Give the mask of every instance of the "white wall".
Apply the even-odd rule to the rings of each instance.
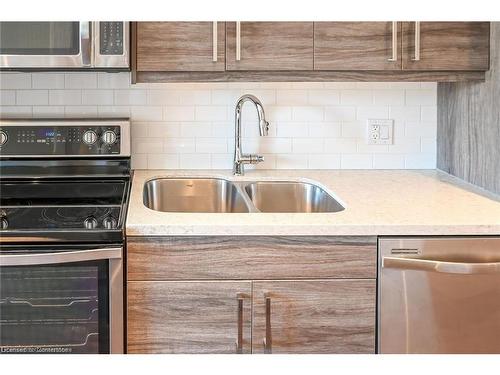
[[[259,137],[255,109],[246,103],[243,115],[243,152],[258,152],[265,155],[266,160],[259,168],[349,169],[436,168],[436,83],[250,83],[150,84],[130,85],[130,73],[0,73],[0,117],[98,117],[124,116],[132,119],[132,156],[134,168],[231,168],[234,137],[234,104],[242,93],[253,93],[262,100],[271,126],[269,138]],[[394,145],[367,145],[365,141],[366,122],[367,118],[391,118],[395,120]]]

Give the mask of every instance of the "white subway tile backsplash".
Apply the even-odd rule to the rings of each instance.
[[[332,138],[341,137],[341,122],[310,122],[309,125],[309,137]]]
[[[112,73],[99,72],[97,75],[97,80],[98,88],[111,89],[117,89],[130,88],[131,84],[130,74],[126,72]]]
[[[301,105],[308,102],[308,94],[307,90],[277,90],[276,95],[276,103],[279,105]]]
[[[436,160],[437,87],[435,83],[373,82],[262,82],[139,84],[131,86],[130,73],[82,72],[69,73],[49,72],[21,73],[1,72],[0,77],[0,117],[130,117],[132,125],[132,162],[134,168],[217,168],[227,169],[232,167],[234,144],[234,107],[238,98],[245,93],[256,95],[263,103],[270,128],[268,137],[259,137],[256,109],[250,104],[244,104],[242,116],[243,148],[244,153],[258,153],[265,156],[265,162],[246,167],[247,169],[300,168],[332,169],[341,168],[435,168]],[[368,118],[394,118],[394,145],[366,145],[366,122]]]
[[[198,121],[217,121],[226,120],[228,117],[228,108],[224,106],[197,106],[195,109],[195,119]]]
[[[420,106],[389,106],[389,117],[396,120],[407,121],[420,121],[420,114],[421,110]]]
[[[163,145],[163,152],[171,154],[194,153],[196,152],[196,139],[192,138],[165,138]]]
[[[291,122],[277,122],[275,128],[276,126],[276,135],[279,137],[307,137],[309,134],[309,126],[307,122],[297,122],[299,123]]]
[[[373,158],[373,167],[376,169],[405,169],[405,159],[404,155],[398,154],[375,154]]]
[[[322,105],[327,106],[336,105],[340,104],[340,90],[331,90],[323,89],[321,90],[309,90],[308,95],[308,103],[312,105]]]
[[[48,105],[48,90],[17,90],[16,97],[16,105]]]
[[[405,169],[432,169],[436,168],[436,153],[426,154],[419,153],[417,154],[409,154],[405,155]]]
[[[112,117],[129,118],[131,115],[130,107],[126,106],[98,106],[98,116],[103,117]]]
[[[313,154],[308,156],[308,169],[340,169],[341,165],[341,158],[340,154]]]
[[[341,169],[369,169],[373,168],[373,156],[370,154],[343,154],[341,157]]]
[[[161,121],[163,118],[163,108],[158,106],[131,106],[130,109],[131,118],[136,121]]]
[[[343,105],[369,105],[373,104],[373,94],[371,90],[341,90],[340,103]]]
[[[81,90],[63,90],[58,89],[54,90],[49,90],[49,105],[78,105],[82,104],[82,94]]]
[[[31,106],[0,106],[0,118],[4,117],[5,118],[20,118],[24,117],[31,118],[33,113],[32,108]]]
[[[355,120],[356,116],[356,106],[332,106],[330,107],[325,107],[325,116],[324,121],[350,121]]]
[[[320,106],[297,106],[292,108],[292,121],[322,121],[324,118],[324,108]]]
[[[32,89],[64,89],[65,85],[65,78],[64,73],[32,73]]]
[[[297,138],[292,140],[292,152],[299,154],[322,154],[324,151],[324,140],[321,138]]]
[[[36,118],[63,118],[65,115],[65,107],[63,106],[34,106],[33,109],[33,117]]]
[[[163,119],[167,121],[193,121],[195,118],[195,108],[192,106],[166,106],[163,110]]]
[[[15,105],[16,103],[16,91],[14,90],[0,90],[0,105]]]
[[[308,169],[308,160],[305,155],[291,154],[278,154],[276,157],[276,169]]]
[[[72,118],[81,117],[97,117],[98,114],[98,110],[97,106],[65,106],[65,117],[74,117]]]
[[[91,89],[93,90],[82,90],[82,105],[113,105],[113,90]]]
[[[13,89],[28,89],[32,88],[31,75],[32,74],[26,73],[1,72],[0,73],[0,90]]]
[[[182,169],[211,169],[211,154],[206,154],[196,153],[194,154],[179,154],[179,167]]]
[[[65,88],[70,89],[88,89],[97,88],[97,73],[92,72],[88,73],[76,73],[65,73]]]
[[[427,89],[423,90],[406,90],[406,105],[429,105],[433,106],[437,105],[437,93],[435,89]]]
[[[147,90],[135,90],[129,89],[131,90],[114,90],[114,104],[119,105],[147,105]]]
[[[147,168],[152,169],[179,169],[179,155],[175,154],[163,154],[153,154],[147,155]]]

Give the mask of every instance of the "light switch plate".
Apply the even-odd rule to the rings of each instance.
[[[367,119],[367,144],[375,144],[386,145],[393,144],[393,138],[394,120],[390,119]]]

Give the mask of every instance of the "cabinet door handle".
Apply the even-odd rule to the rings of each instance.
[[[212,39],[213,47],[213,51],[212,60],[213,62],[217,62],[218,58],[218,28],[217,21],[214,21],[212,27],[213,41]]]
[[[392,57],[388,59],[388,61],[393,62],[397,61],[398,58],[397,57],[398,50],[397,46],[398,36],[398,29],[397,31],[398,24],[397,26],[398,22],[397,21],[393,21],[392,24]]]
[[[415,29],[414,40],[415,48],[413,61],[420,61],[420,48],[421,50],[420,43],[420,39],[421,35],[420,28],[420,23],[421,22],[417,21],[415,23]]]
[[[237,22],[236,23],[236,61],[240,61],[241,59],[241,22],[239,21]]]
[[[267,354],[271,354],[272,352],[272,338],[271,315],[271,297],[267,294],[265,294],[265,311],[266,323],[265,328],[266,332],[265,333],[265,337],[263,341],[264,347],[264,353]]]
[[[242,354],[243,352],[243,305],[244,299],[242,294],[238,294],[237,297],[238,306],[237,317],[237,334],[236,353],[238,354]]]

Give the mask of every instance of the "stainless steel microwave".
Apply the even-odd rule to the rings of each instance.
[[[115,69],[129,69],[130,65],[130,28],[128,22],[0,22],[0,70],[47,70],[58,69],[65,70],[98,69],[108,70]]]

